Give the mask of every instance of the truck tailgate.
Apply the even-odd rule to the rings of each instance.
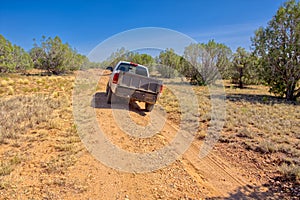
[[[127,87],[133,89],[147,92],[154,93],[158,93],[162,84],[162,81],[147,77],[131,73],[129,73],[121,72],[119,76],[119,85],[123,87]]]

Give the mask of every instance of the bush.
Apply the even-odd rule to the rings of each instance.
[[[35,47],[30,50],[30,55],[33,61],[34,68],[38,69],[42,69],[47,71],[50,73],[58,75],[66,72],[71,71],[78,70],[85,62],[85,65],[88,61],[87,57],[79,54],[67,44],[63,44],[60,38],[57,35],[53,40],[50,36],[46,41],[44,36],[41,45],[35,44]]]

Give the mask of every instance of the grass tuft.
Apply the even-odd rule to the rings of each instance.
[[[247,138],[252,139],[254,138],[254,133],[250,131],[246,128],[241,128],[243,129],[238,130],[238,132],[236,136],[243,138]]]
[[[17,154],[16,156],[15,156],[9,160],[7,161],[1,161],[0,164],[0,176],[3,176],[8,175],[13,171],[16,166],[22,162],[21,156],[20,158]]]
[[[1,80],[0,84],[3,88],[4,87],[8,86],[8,82],[5,80]]]
[[[298,181],[299,183],[300,179],[300,166],[298,165],[293,164],[289,164],[289,165],[285,163],[284,163],[279,167],[280,171],[283,175],[285,177],[288,179]]]
[[[261,153],[273,153],[278,151],[278,148],[276,144],[269,141],[263,141],[259,143],[259,146],[257,146],[256,150]]]
[[[8,96],[9,95],[14,95],[15,93],[15,91],[13,87],[11,86],[10,85],[7,89]]]

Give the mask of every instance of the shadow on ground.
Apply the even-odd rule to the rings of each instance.
[[[227,86],[223,86],[226,88],[235,89],[242,89],[236,85],[229,85],[231,86],[225,85]],[[243,89],[251,90],[255,90],[257,89],[253,87],[246,85],[248,86],[243,86],[242,90]]]
[[[250,103],[258,103],[270,105],[277,104],[285,104],[296,105],[300,105],[300,103],[295,101],[289,101],[285,99],[282,98],[269,95],[263,95],[245,94],[226,94],[226,99],[233,102],[239,102],[246,101]]]
[[[143,109],[135,102],[130,102],[129,104],[128,100],[124,99],[116,98],[118,99],[112,99],[112,104],[108,104],[106,94],[103,92],[98,92],[93,95],[93,98],[91,102],[91,107],[99,109],[121,109],[128,110],[132,112],[134,112],[142,116],[146,116],[145,109]]]
[[[286,180],[282,177],[274,177],[276,178],[272,179],[267,183],[262,186],[255,186],[255,187],[247,185],[248,186],[238,188],[236,192],[230,194],[229,197],[223,198],[225,197],[220,197],[206,198],[209,199],[219,199],[232,200],[236,199],[240,200],[265,199],[287,199],[296,200],[300,199],[300,183],[298,183],[294,180]]]

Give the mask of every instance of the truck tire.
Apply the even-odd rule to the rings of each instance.
[[[106,87],[106,91],[105,95],[107,96],[108,94],[109,88],[110,90],[108,83]]]
[[[145,102],[145,107],[147,112],[151,112],[153,110],[154,106],[154,104],[146,103]]]
[[[112,92],[110,88],[108,88],[107,93],[107,103],[110,104],[111,104],[112,96]]]

